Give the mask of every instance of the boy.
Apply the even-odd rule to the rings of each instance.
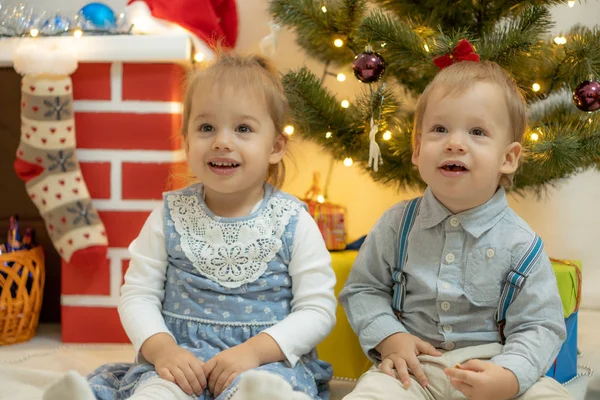
[[[424,91],[417,104],[413,134],[413,161],[428,186],[420,202],[402,202],[387,211],[369,234],[359,253],[340,300],[365,352],[378,365],[362,376],[353,392],[344,399],[450,399],[501,400],[517,397],[523,399],[570,399],[568,392],[554,380],[542,376],[552,364],[566,336],[562,308],[553,271],[541,241],[528,225],[508,207],[504,187],[510,187],[521,156],[521,143],[526,127],[525,104],[513,80],[495,63],[466,61],[451,65],[440,72]],[[507,278],[514,284],[505,287]]]

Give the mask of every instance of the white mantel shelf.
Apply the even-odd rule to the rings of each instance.
[[[156,35],[121,35],[93,36],[75,37],[71,36],[28,38],[10,38],[0,39],[0,67],[12,66],[13,54],[16,48],[25,42],[42,43],[46,42],[50,46],[56,44],[62,46],[72,46],[75,50],[79,62],[182,62],[190,61],[192,53],[192,44],[190,38],[184,35],[170,35],[166,36]],[[194,50],[199,51],[210,57],[211,52],[207,46],[206,48]]]

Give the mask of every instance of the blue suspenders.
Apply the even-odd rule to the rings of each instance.
[[[392,276],[394,283],[394,288],[393,307],[396,312],[401,314],[403,308],[403,304],[406,292],[406,286],[405,275],[403,272],[403,267],[406,261],[407,255],[407,251],[408,237],[416,218],[422,197],[418,197],[409,201],[403,212],[399,233],[398,267]]]
[[[539,236],[536,234],[528,249],[515,267],[511,268],[504,283],[496,314],[496,320],[498,324],[502,344],[505,341],[504,328],[507,310],[514,300],[523,286],[532,268],[543,253],[543,242]]]
[[[536,235],[533,240],[528,249],[513,269],[512,267],[508,274],[504,283],[496,314],[496,319],[499,329],[502,344],[505,340],[503,332],[507,310],[514,300],[523,286],[532,268],[543,252],[543,243],[540,237]],[[403,270],[407,257],[408,237],[413,226],[417,215],[422,197],[409,200],[403,212],[399,231],[398,248],[398,261],[397,268],[392,275],[394,283],[393,308],[399,319],[401,318],[406,294],[406,279]]]
[[[397,317],[401,320],[403,310],[404,300],[406,293],[406,278],[403,269],[406,262],[407,256],[408,237],[413,226],[418,212],[422,197],[419,197],[408,201],[403,212],[400,225],[398,243],[398,252],[397,267],[392,276],[394,287],[393,302],[392,306]]]

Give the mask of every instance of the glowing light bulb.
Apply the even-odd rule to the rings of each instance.
[[[324,203],[325,201],[324,197],[323,195],[319,195],[317,198],[317,201],[320,203]]]
[[[388,130],[384,132],[383,136],[382,136],[385,141],[386,139],[386,141],[391,139],[392,135],[391,131]]]
[[[565,37],[561,37],[559,36],[554,38],[554,43],[558,45],[562,45],[566,44],[567,41]]]
[[[32,37],[36,37],[39,33],[39,30],[34,28],[35,29],[31,29],[30,34]]]
[[[332,132],[326,132],[325,138],[326,137],[328,139],[332,137]]]
[[[536,133],[532,133],[530,137],[532,141],[538,141],[539,137],[540,136]]]
[[[338,73],[336,77],[339,82],[343,82],[347,79],[346,78],[345,74],[341,73]]]
[[[285,126],[284,131],[286,134],[291,135],[294,133],[294,127],[290,125],[286,125],[288,126]]]
[[[322,6],[321,9],[324,14],[325,12],[326,14],[327,10],[326,6]]]
[[[196,53],[195,52],[194,59],[196,62],[200,62],[204,60],[204,54],[200,52]]]
[[[345,158],[343,162],[346,167],[349,167],[353,165],[353,161],[352,158]]]
[[[430,50],[428,45],[426,44],[424,44],[424,48],[426,52],[429,52]]]
[[[575,3],[575,1],[574,0],[570,0],[568,1],[568,5],[570,8],[574,7]]]
[[[534,92],[538,92],[541,88],[541,87],[538,83],[534,83],[532,86],[532,88]]]
[[[335,39],[334,44],[337,47],[342,47],[344,44],[343,40],[339,39]]]
[[[75,38],[76,37],[78,38],[81,37],[83,35],[83,31],[80,29],[76,29],[73,34]]]
[[[349,102],[348,100],[344,100],[341,102],[341,106],[344,108],[348,108],[349,106]]]

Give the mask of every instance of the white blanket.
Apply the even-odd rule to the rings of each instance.
[[[131,362],[134,358],[132,347],[128,345],[63,345],[53,338],[36,338],[30,342],[9,346],[0,346],[0,400],[41,400],[44,392],[47,388],[64,376],[67,371],[74,371],[84,376],[103,364],[117,362]]]
[[[45,389],[64,375],[58,372],[12,366],[0,365],[0,400],[40,400]]]

